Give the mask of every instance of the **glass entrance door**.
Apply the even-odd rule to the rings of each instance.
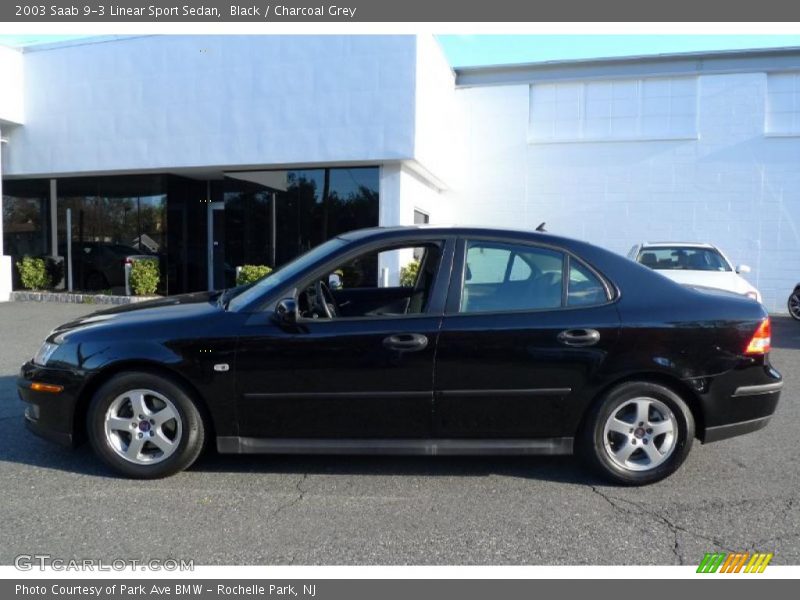
[[[213,202],[210,206],[209,214],[210,240],[210,263],[209,268],[211,289],[219,290],[235,286],[235,268],[229,266],[226,260],[226,219],[224,202]]]

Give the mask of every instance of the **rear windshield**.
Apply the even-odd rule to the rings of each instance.
[[[686,270],[709,271],[732,271],[731,267],[725,259],[717,250],[710,248],[676,247],[655,247],[643,248],[640,252],[637,259],[639,263],[656,270]]]

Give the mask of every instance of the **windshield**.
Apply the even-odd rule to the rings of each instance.
[[[641,250],[637,259],[639,263],[656,270],[684,270],[707,271],[732,271],[727,261],[716,249],[710,248],[679,246],[671,247],[648,247]]]
[[[264,294],[274,289],[336,249],[349,243],[339,238],[334,238],[310,250],[271,273],[251,286],[243,289],[230,299],[228,306],[232,310],[236,310],[250,303]]]

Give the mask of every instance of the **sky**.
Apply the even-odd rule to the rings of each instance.
[[[452,67],[552,61],[562,60],[691,52],[795,46],[800,46],[800,35],[443,35],[437,37]]]
[[[437,37],[452,67],[536,62],[607,57],[707,51],[794,46],[800,46],[800,35],[442,35]],[[66,40],[79,39],[87,36],[0,35],[0,44],[22,46]]]

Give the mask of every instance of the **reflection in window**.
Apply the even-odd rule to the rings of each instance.
[[[24,256],[42,256],[49,253],[49,180],[7,180],[3,182],[3,205],[2,222],[4,234],[2,253],[12,256],[15,260]]]
[[[232,277],[236,266],[247,264],[264,264],[274,268],[283,265],[297,256],[337,235],[356,229],[378,226],[379,171],[375,166],[358,168],[304,169],[281,171],[258,171],[227,173],[219,199],[225,202],[225,241],[224,258],[227,280]]]
[[[162,176],[121,176],[117,177],[68,178],[58,181],[58,255],[67,256],[67,241],[72,241],[73,269],[73,281],[76,288],[88,290],[112,290],[124,287],[124,261],[126,256],[147,255],[159,258],[161,270],[159,293],[166,293],[167,274],[166,235],[166,179]],[[66,210],[71,208],[72,218],[71,233],[66,230]]]

